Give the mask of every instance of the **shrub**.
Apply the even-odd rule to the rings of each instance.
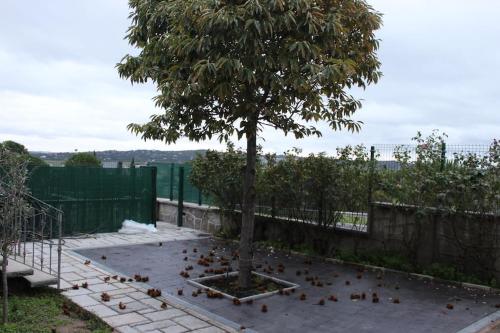
[[[67,167],[102,167],[102,163],[94,154],[82,152],[81,153],[77,153],[72,155],[65,163],[66,168]]]

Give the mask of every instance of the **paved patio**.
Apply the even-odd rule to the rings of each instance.
[[[495,305],[500,303],[500,295],[473,289],[460,288],[442,283],[411,279],[404,275],[391,273],[381,276],[377,273],[368,271],[361,272],[352,267],[319,261],[304,264],[304,258],[266,250],[256,251],[257,263],[262,265],[261,270],[270,265],[274,268],[272,275],[300,284],[298,291],[290,296],[277,295],[257,301],[252,305],[235,306],[228,299],[209,299],[203,295],[192,297],[194,289],[178,274],[189,264],[195,269],[189,271],[190,277],[198,277],[206,268],[196,264],[200,254],[206,254],[216,246],[216,255],[231,258],[231,254],[236,247],[233,243],[217,241],[206,237],[201,237],[188,229],[178,230],[171,227],[163,236],[155,235],[155,239],[139,236],[135,241],[150,244],[120,246],[75,250],[99,265],[103,265],[126,276],[141,274],[149,276],[148,285],[158,288],[171,300],[183,303],[179,311],[192,311],[188,314],[170,319],[169,314],[160,315],[157,308],[138,309],[126,318],[133,321],[119,328],[124,332],[134,332],[130,329],[146,331],[152,326],[141,326],[146,322],[151,325],[167,316],[168,324],[172,322],[187,329],[196,329],[193,325],[183,325],[185,316],[196,317],[196,313],[201,315],[200,321],[212,329],[231,330],[241,326],[261,332],[456,332],[462,329],[466,332],[476,332],[478,327],[472,325],[482,318],[494,318],[498,313]],[[116,286],[117,292],[134,307],[144,302],[131,291],[118,287],[115,281],[110,286]],[[111,306],[112,314],[103,318],[110,324],[123,323],[117,309]],[[305,268],[309,271],[308,276],[317,276],[322,283],[320,287],[311,285],[310,281],[305,281]],[[364,294],[367,299],[351,300],[351,294]],[[100,293],[95,293],[86,299],[99,302]],[[280,262],[287,268],[280,274],[275,268]],[[371,302],[374,291],[380,299],[378,303]],[[261,304],[267,304],[268,313],[261,313]],[[339,302],[327,301],[329,295],[335,295]],[[298,299],[301,293],[307,294],[305,302]],[[177,296],[177,289],[183,289],[183,296]],[[99,304],[101,311],[110,304]],[[99,290],[109,285],[101,282]],[[237,268],[237,259],[230,264]],[[318,304],[323,297],[325,305]],[[453,309],[446,308],[448,304],[453,305]],[[169,332],[167,327],[159,331]],[[157,243],[163,239],[162,247]],[[148,303],[155,301],[148,298]]]
[[[110,250],[117,246],[150,243],[166,242],[191,239],[207,236],[190,229],[182,229],[162,223],[159,233],[144,235],[125,235],[116,233],[100,234],[85,238],[66,239],[63,250],[62,259],[61,288],[67,289],[62,293],[80,306],[91,312],[95,313],[118,332],[128,333],[145,332],[157,333],[161,332],[168,333],[194,332],[205,333],[234,332],[234,329],[215,319],[208,317],[179,300],[169,297],[153,298],[147,295],[148,286],[144,283],[128,282],[122,282],[118,280],[111,278],[106,283],[105,278],[113,276],[117,273],[91,259],[90,264],[85,264],[85,259],[72,251],[98,247],[106,247]],[[103,302],[100,295],[105,292],[112,298],[107,302]],[[83,285],[86,281],[88,288],[71,289],[74,284]],[[125,304],[125,309],[120,309],[119,303]]]

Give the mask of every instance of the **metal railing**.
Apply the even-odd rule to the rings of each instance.
[[[38,199],[27,193],[22,194],[28,205],[28,209],[21,209],[12,217],[17,220],[14,224],[20,226],[18,236],[10,258],[12,260],[16,261],[53,276],[57,277],[57,289],[60,289],[62,243],[63,211]],[[3,186],[8,186],[4,182]]]

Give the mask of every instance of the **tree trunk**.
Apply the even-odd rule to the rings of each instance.
[[[3,309],[2,324],[6,324],[8,320],[8,292],[7,271],[8,257],[6,253],[6,251],[2,251],[3,253],[2,258],[3,256],[2,269],[2,283]]]
[[[255,200],[256,196],[255,187],[256,163],[256,127],[253,132],[247,136],[247,160],[244,180],[242,214],[242,220],[239,251],[239,287],[243,289],[249,289],[251,286],[251,273],[253,266],[253,241],[254,229],[255,207]]]

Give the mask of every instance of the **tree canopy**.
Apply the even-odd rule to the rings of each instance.
[[[256,138],[265,125],[299,137],[321,134],[314,123],[325,120],[333,130],[344,128],[353,131],[359,130],[359,123],[351,119],[351,115],[360,107],[360,102],[347,92],[352,86],[363,87],[378,80],[380,64],[376,56],[378,42],[373,33],[381,26],[381,16],[362,0],[129,0],[132,24],[126,37],[140,52],[137,56],[126,55],[117,66],[120,76],[130,79],[132,83],[143,83],[150,80],[157,85],[156,106],[163,109],[163,113],[152,115],[150,121],[144,124],[130,124],[129,129],[145,139],[156,139],[171,143],[183,136],[195,141],[216,138],[225,142],[234,134],[247,140],[247,155],[243,190],[239,269],[239,286],[245,289],[250,287],[253,254],[252,249],[255,206]]]
[[[102,166],[101,162],[94,154],[83,152],[79,153],[77,153],[72,155],[65,163],[65,166],[74,166],[95,167],[100,167]]]
[[[146,139],[159,139],[170,143],[182,136],[198,141],[215,136],[225,141],[235,132],[239,137],[267,125],[300,138],[311,134],[322,135],[312,122],[326,120],[333,129],[346,128],[357,131],[360,125],[349,117],[360,107],[360,102],[347,92],[353,86],[363,87],[380,79],[379,62],[376,56],[378,42],[373,33],[381,26],[381,16],[362,0],[180,0],[130,0],[132,24],[127,35],[129,42],[141,50],[137,56],[126,55],[118,65],[119,74],[137,84],[151,80],[156,84],[159,93],[155,98],[156,105],[166,112],[154,115],[147,124],[130,124],[129,128]]]
[[[11,140],[7,140],[5,141],[0,143],[0,148],[11,152],[19,155],[26,159],[29,167],[44,166],[49,166],[46,162],[39,158],[30,154],[25,146],[21,144]]]

